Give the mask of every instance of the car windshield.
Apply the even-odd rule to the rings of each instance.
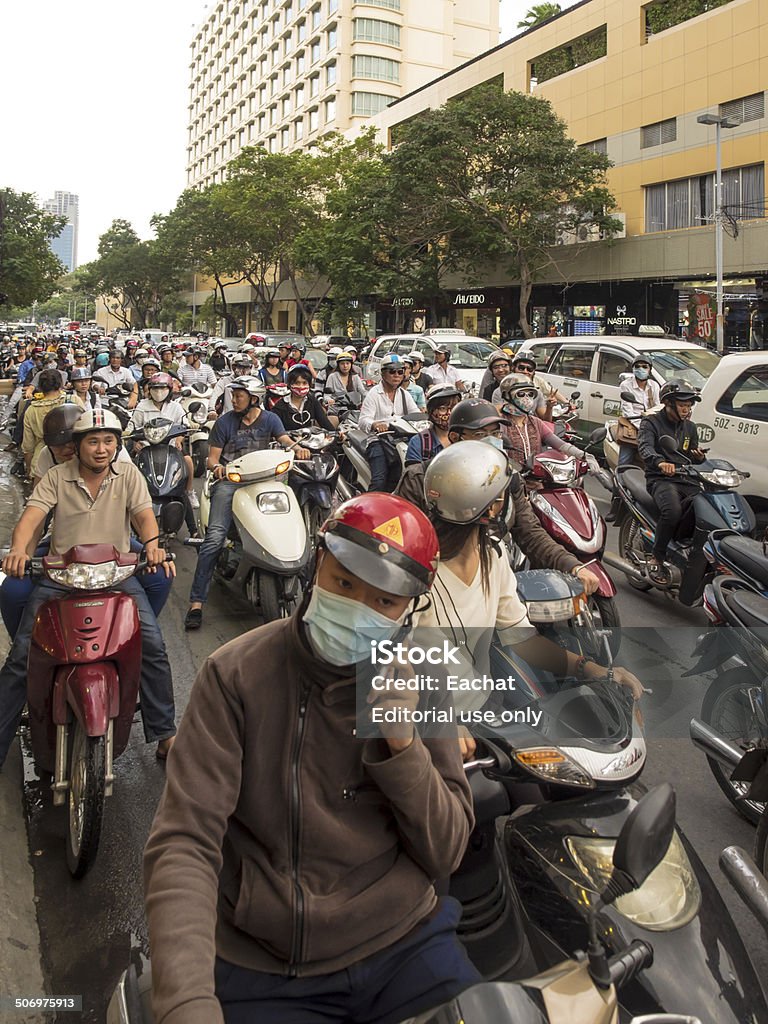
[[[466,338],[459,340],[451,340],[441,339],[440,344],[447,346],[450,350],[450,365],[456,368],[473,369],[486,369],[489,355],[495,350],[496,346],[484,341]]]
[[[719,357],[714,353],[702,348],[690,349],[664,349],[656,350],[651,353],[655,370],[667,381],[674,378],[681,378],[693,387],[701,388],[714,370],[718,362]]]

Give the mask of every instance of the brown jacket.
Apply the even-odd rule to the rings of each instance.
[[[145,885],[153,967],[154,1005],[157,1024],[220,1024],[224,1018],[214,994],[214,956],[256,970],[307,977],[337,971],[398,941],[427,916],[437,903],[432,881],[449,875],[459,864],[473,823],[470,795],[456,739],[414,741],[408,749],[392,757],[382,740],[355,740],[355,682],[320,661],[308,650],[298,616],[263,626],[227,644],[208,659],[197,677],[168,765],[168,780],[145,851]]]
[[[515,473],[510,484],[510,503],[509,520],[511,537],[528,558],[532,568],[548,568],[569,573],[581,562],[550,537],[543,528],[532,510],[519,474]],[[424,463],[415,463],[406,468],[395,492],[424,511],[428,512],[424,496]]]

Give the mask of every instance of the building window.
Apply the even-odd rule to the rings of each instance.
[[[761,92],[756,94],[720,104],[718,115],[722,118],[726,117],[735,119],[742,123],[763,118],[765,113],[764,98],[765,94]]]
[[[334,62],[326,66],[326,87],[331,86],[336,83],[337,74],[337,70],[336,63]]]
[[[641,128],[641,148],[644,149],[675,141],[677,137],[676,132],[676,118],[671,118],[666,120],[647,125]]]
[[[285,149],[289,146],[289,130],[286,126],[281,130],[280,137],[280,148]]]
[[[321,20],[321,10],[319,5],[313,9],[311,13],[311,21],[312,29],[314,30],[320,26]]]
[[[270,153],[275,153],[277,148],[277,139],[274,135],[269,138],[268,149]]]
[[[328,8],[329,14],[336,12],[338,8],[338,0],[329,0],[328,4]]]
[[[326,52],[329,52],[335,49],[337,45],[337,27],[335,24],[326,31]]]
[[[298,54],[296,60],[296,72],[298,76],[304,73],[306,66],[306,60],[304,52]]]
[[[320,41],[314,41],[310,47],[310,62],[313,64],[317,62],[320,59],[321,53]]]
[[[353,77],[357,77],[395,82],[399,82],[399,72],[400,66],[398,62],[384,58],[356,54],[353,58]]]
[[[390,10],[399,11],[401,8],[400,0],[363,0],[367,6],[371,6],[389,9]]]
[[[607,26],[603,25],[593,31],[538,56],[529,64],[531,82],[541,83],[579,67],[586,65],[607,55]]]
[[[313,75],[310,79],[310,96],[315,97],[319,92],[319,75]]]
[[[297,28],[297,37],[299,42],[305,41],[306,35],[306,21],[303,20],[298,23]]]
[[[582,144],[579,148],[583,148],[600,155],[607,155],[607,138],[603,138]]]
[[[287,65],[283,68],[282,79],[283,86],[287,85],[292,81],[291,66]]]
[[[281,114],[284,119],[291,111],[291,104],[290,97],[285,97],[282,101],[282,105]]]
[[[304,133],[304,125],[303,120],[297,120],[295,123],[294,136],[295,140],[299,141],[303,139]]]
[[[375,93],[367,92],[353,92],[352,97],[352,115],[372,116],[377,114],[388,106],[392,102],[393,97]]]
[[[258,116],[258,132],[259,136],[262,136],[265,130],[266,124],[266,115],[263,113]]]
[[[336,102],[335,98],[326,99],[324,106],[324,119],[326,124],[335,120],[336,114]]]
[[[691,0],[687,3],[682,4],[673,0],[657,0],[644,8],[646,39],[653,35],[699,15],[727,4],[731,0]]]
[[[715,212],[714,173],[645,187],[645,232],[651,232],[701,226],[713,222]],[[764,164],[723,171],[723,207],[727,217],[737,221],[765,217]]]
[[[315,132],[319,126],[319,113],[317,107],[309,111],[309,133]]]
[[[400,47],[400,27],[396,24],[378,19],[360,18],[355,18],[353,22],[353,40],[358,41],[365,41],[385,44]]]

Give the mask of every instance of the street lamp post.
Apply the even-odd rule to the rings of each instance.
[[[716,300],[717,306],[716,329],[716,350],[721,356],[724,352],[723,266],[723,221],[721,132],[722,128],[732,128],[742,123],[737,119],[730,117],[722,117],[715,114],[708,113],[697,117],[697,122],[706,125],[716,125],[716,165],[715,188],[715,242],[716,264]]]

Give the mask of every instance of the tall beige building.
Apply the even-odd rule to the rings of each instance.
[[[312,147],[324,134],[334,131],[344,132],[380,112],[392,101],[412,92],[498,43],[499,33],[499,0],[218,0],[191,43],[187,177],[188,186],[206,185],[223,180],[227,163],[245,146],[261,144],[273,152]]]

